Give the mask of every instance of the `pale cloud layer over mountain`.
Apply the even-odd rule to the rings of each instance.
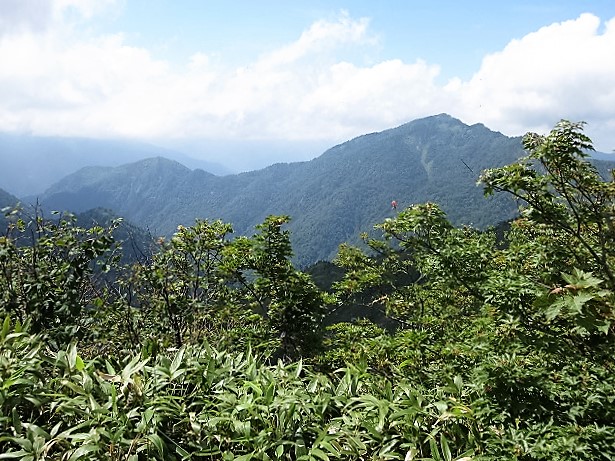
[[[239,66],[225,64],[224,58],[205,48],[182,63],[162,59],[124,34],[103,32],[95,27],[97,16],[119,14],[124,2],[85,0],[2,0],[0,35],[0,131],[17,131],[45,135],[142,138],[147,140],[193,138],[283,140],[318,140],[339,142],[364,133],[389,128],[423,116],[446,112],[469,124],[479,122],[508,135],[519,135],[530,130],[545,131],[561,118],[588,121],[588,132],[602,151],[615,150],[615,18],[584,14],[563,22],[549,24],[518,39],[512,39],[502,50],[486,55],[471,78],[453,77],[442,81],[442,64],[425,58],[406,63],[401,57],[370,62],[350,58],[367,49],[381,46],[380,31],[375,30],[369,19],[341,11],[334,17],[319,20],[297,33],[294,41],[263,53]]]

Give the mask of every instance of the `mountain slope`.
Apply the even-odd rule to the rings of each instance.
[[[1,210],[8,208],[15,207],[19,202],[18,198],[12,195],[6,191],[0,188],[0,235],[3,235],[7,228],[8,224],[8,220],[6,219],[5,215]]]
[[[389,204],[395,199],[401,208],[414,203],[433,201],[439,203],[455,224],[472,224],[481,227],[513,217],[515,205],[509,198],[484,199],[481,188],[475,185],[481,169],[508,164],[523,154],[519,138],[510,138],[479,125],[468,126],[450,116],[443,114],[414,121],[392,129],[359,137],[330,149],[314,160],[289,164],[277,164],[258,171],[222,177],[191,169],[160,157],[114,168],[87,168],[67,177],[46,191],[41,199],[45,209],[70,209],[77,212],[96,206],[108,208],[155,233],[171,233],[178,224],[192,224],[195,218],[221,219],[232,223],[237,234],[251,234],[254,226],[270,214],[288,214],[293,218],[290,227],[297,262],[302,265],[333,257],[340,242],[356,240],[358,235],[394,213]]]
[[[161,228],[157,224],[160,219],[167,219],[164,211],[167,203],[171,202],[176,194],[174,190],[192,171],[178,162],[158,157],[116,167],[86,167],[65,178],[47,190],[42,199],[43,208],[47,211],[53,210],[68,210],[79,213],[94,208],[104,208],[111,209],[141,226],[151,226],[161,233],[166,233],[171,229],[167,226]]]
[[[19,199],[6,191],[2,189],[0,189],[0,209],[7,207],[16,205],[19,201]]]
[[[45,137],[0,133],[0,187],[20,197],[39,194],[63,177],[76,171],[80,168],[93,165],[104,166],[116,166],[156,156],[162,156],[180,161],[188,166],[202,168],[217,174],[229,174],[228,170],[217,164],[193,159],[179,152],[140,142],[124,140],[106,140],[79,138]]]
[[[131,264],[146,261],[152,256],[155,245],[154,238],[144,230],[124,219],[123,218],[113,233],[114,241],[122,246],[120,264]],[[75,216],[77,225],[81,227],[88,228],[95,226],[109,227],[116,218],[120,218],[110,210],[99,208],[93,208]]]

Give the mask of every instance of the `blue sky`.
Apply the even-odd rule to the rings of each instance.
[[[148,48],[155,56],[181,64],[197,51],[211,53],[228,63],[240,64],[253,61],[261,54],[296,40],[299,35],[313,23],[322,19],[335,20],[343,10],[354,18],[369,18],[370,32],[377,40],[376,45],[353,57],[358,61],[401,59],[406,62],[422,59],[442,65],[442,78],[460,77],[468,78],[479,68],[482,58],[487,54],[500,50],[513,39],[522,37],[544,26],[576,18],[583,13],[590,12],[606,20],[615,16],[615,3],[611,0],[529,0],[502,1],[484,0],[388,0],[380,1],[296,0],[278,1],[268,0],[210,1],[198,0],[128,0],[124,5],[120,15],[108,15],[104,24],[104,32],[124,32],[134,44]]]
[[[588,121],[587,131],[601,151],[615,150],[615,2],[611,0],[426,1],[256,0],[218,1],[174,0],[0,0],[0,130],[46,135],[139,139],[184,149],[216,161],[207,146],[235,146],[226,153],[252,167],[272,160],[268,158],[250,160],[242,152],[250,143],[265,152],[271,145],[277,153],[274,160],[300,160],[321,154],[321,149],[362,134],[393,127],[420,117],[446,112],[469,124],[478,122],[508,135],[547,130],[561,118]]]

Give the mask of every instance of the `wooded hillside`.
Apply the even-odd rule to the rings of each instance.
[[[231,224],[201,219],[158,242],[153,256],[121,268],[117,263],[114,231],[117,224],[82,228],[69,216],[51,221],[39,217],[30,222],[11,214],[8,233],[0,238],[0,305],[4,319],[0,336],[0,459],[97,460],[336,460],[590,460],[615,458],[615,381],[613,349],[615,337],[615,183],[604,180],[586,157],[592,143],[582,132],[583,125],[562,121],[547,135],[528,134],[522,141],[528,155],[507,166],[484,170],[479,178],[484,192],[514,196],[522,207],[502,242],[491,232],[452,224],[440,206],[432,202],[409,206],[377,225],[382,238],[364,235],[366,250],[346,243],[334,260],[345,275],[326,292],[291,264],[291,241],[286,216],[267,216],[251,235],[230,239]],[[397,331],[386,331],[363,319],[326,326],[324,319],[348,303],[385,311],[399,323]]]

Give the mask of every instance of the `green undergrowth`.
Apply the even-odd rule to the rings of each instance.
[[[546,136],[530,134],[523,139],[528,155],[512,165],[483,172],[480,179],[486,193],[504,192],[518,199],[520,215],[502,236],[490,231],[454,227],[436,203],[410,205],[376,227],[381,236],[363,234],[363,247],[342,245],[334,262],[339,270],[326,292],[293,266],[287,216],[269,216],[251,237],[231,237],[231,225],[199,219],[193,227],[179,227],[174,237],[157,241],[152,255],[123,266],[114,232],[117,223],[83,229],[68,215],[49,222],[38,215],[28,220],[17,211],[7,213],[8,230],[0,239],[0,460],[392,460],[476,461],[481,460],[612,460],[615,453],[615,181],[602,178],[586,158],[591,145],[580,124],[562,121]],[[346,308],[355,313],[377,311],[391,322],[380,326],[360,317],[340,324],[327,321]]]

